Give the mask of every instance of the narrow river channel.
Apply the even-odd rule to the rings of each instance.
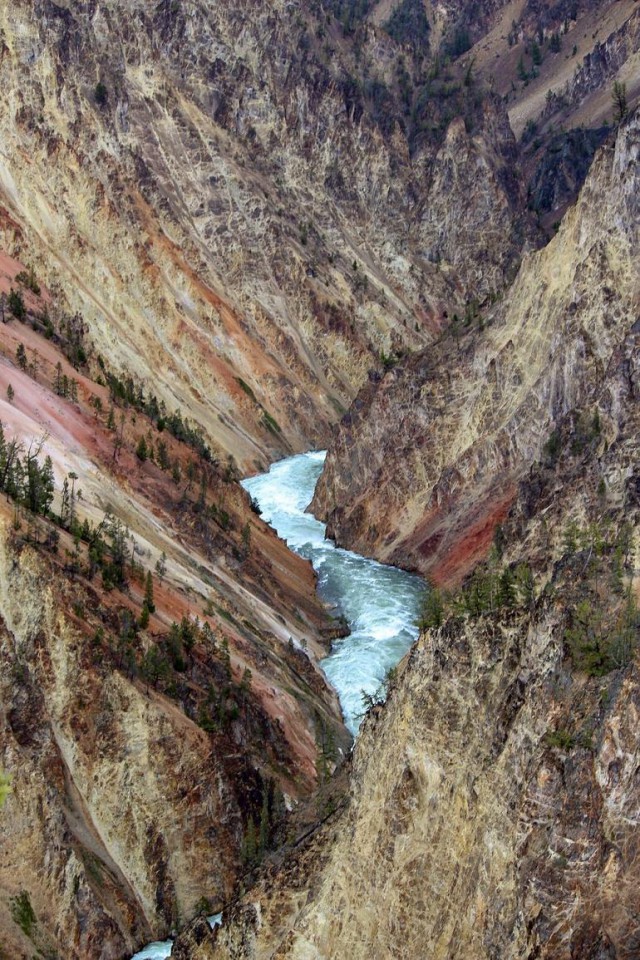
[[[336,547],[333,541],[325,539],[326,526],[305,511],[312,498],[326,455],[324,451],[299,455],[275,463],[267,473],[245,480],[242,485],[259,504],[263,519],[271,525],[292,550],[310,560],[318,576],[318,591],[322,599],[347,619],[351,635],[334,643],[333,651],[322,662],[323,669],[338,693],[347,725],[353,733],[357,732],[363,708],[362,691],[372,694],[378,689],[388,670],[396,665],[418,635],[416,624],[425,588],[424,581],[415,576]]]

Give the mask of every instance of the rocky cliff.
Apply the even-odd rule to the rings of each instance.
[[[518,481],[543,451],[559,419],[595,390],[637,316],[640,278],[637,271],[639,207],[637,198],[640,121],[637,115],[621,129],[615,143],[602,149],[577,204],[567,214],[557,235],[543,251],[527,256],[505,300],[484,316],[459,324],[435,345],[387,372],[380,383],[370,382],[343,420],[316,491],[313,510],[328,520],[330,535],[362,552],[424,572],[440,583],[460,578],[489,547],[495,527],[512,502]]]
[[[386,32],[370,27],[351,38],[328,12],[252,1],[232,8],[195,1],[154,5],[128,0],[80,5],[39,0],[21,0],[1,11],[2,149],[0,156],[0,194],[6,215],[1,238],[9,252],[31,258],[41,279],[57,288],[62,304],[84,315],[96,350],[116,371],[154,382],[164,401],[196,419],[224,452],[232,452],[243,466],[321,442],[380,356],[425,345],[454,305],[500,284],[520,250],[522,205],[506,181],[515,145],[504,137],[485,143],[481,92],[462,96],[462,86],[440,85],[430,101],[435,128],[417,141],[406,121],[396,66],[399,47]],[[491,235],[464,227],[463,190],[453,192],[437,245],[422,212],[433,200],[432,182],[447,176],[459,150],[474,156],[480,209],[500,211]],[[440,160],[437,152],[452,113],[452,95],[480,119],[475,142],[459,130]],[[465,275],[439,270],[435,262],[464,239]],[[417,79],[408,60],[401,80],[411,95]]]
[[[214,909],[229,897],[259,834],[261,846],[270,845],[281,817],[315,787],[318,744],[330,736],[337,757],[350,744],[337,701],[316,664],[330,637],[340,631],[316,598],[311,565],[290,553],[256,513],[229,463],[217,464],[200,436],[153,417],[139,396],[124,400],[117,382],[98,383],[69,363],[68,354],[79,360],[82,338],[68,314],[60,328],[51,291],[37,285],[20,262],[0,257],[0,293],[5,322],[0,323],[0,663],[0,769],[11,778],[11,791],[0,816],[0,927],[6,957],[63,956],[80,960],[127,957],[145,942],[166,934],[199,909]],[[47,457],[55,489],[48,509],[31,504],[22,481],[37,484],[37,470],[22,466],[36,449],[41,462]]]

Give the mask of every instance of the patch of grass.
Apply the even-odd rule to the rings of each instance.
[[[31,904],[28,892],[23,889],[17,896],[10,898],[11,910],[11,914],[14,921],[28,937],[32,936],[33,929],[37,923],[37,919],[35,913]]]
[[[235,377],[236,381],[241,388],[250,398],[253,402],[258,403],[257,399],[251,387],[240,377]]]
[[[274,417],[265,410],[263,410],[263,422],[267,429],[271,432],[276,435],[281,434],[282,431],[281,428]]]
[[[545,736],[545,741],[548,746],[555,747],[565,750],[571,749],[574,744],[574,739],[567,729],[562,728],[555,731],[549,731]]]

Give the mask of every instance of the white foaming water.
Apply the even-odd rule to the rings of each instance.
[[[167,940],[162,942],[154,942],[148,945],[141,951],[134,955],[130,960],[166,960],[170,957],[173,941]],[[222,922],[222,914],[218,913],[207,918],[211,927],[218,925]]]
[[[312,498],[326,455],[326,450],[292,457],[274,464],[267,473],[243,481],[242,485],[259,504],[263,519],[271,525],[292,550],[310,560],[318,575],[318,592],[322,599],[346,617],[351,632],[348,637],[334,642],[332,652],[321,663],[325,673],[339,695],[347,727],[356,734],[363,709],[362,692],[373,694],[379,687],[389,669],[395,666],[419,634],[416,625],[425,589],[424,581],[399,569],[377,563],[353,552],[337,548],[333,541],[325,539],[326,526],[304,510]]]

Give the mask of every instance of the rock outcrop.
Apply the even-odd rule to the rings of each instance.
[[[543,451],[559,419],[593,393],[637,317],[640,280],[637,268],[640,220],[638,166],[640,119],[637,115],[620,129],[615,145],[603,147],[575,207],[568,212],[556,237],[541,251],[527,256],[504,302],[493,309],[470,333],[456,329],[432,347],[389,370],[380,383],[369,383],[343,420],[329,454],[313,502],[313,512],[327,519],[329,536],[363,553],[424,572],[441,584],[460,578],[489,547],[495,527],[511,504],[519,480]]]

